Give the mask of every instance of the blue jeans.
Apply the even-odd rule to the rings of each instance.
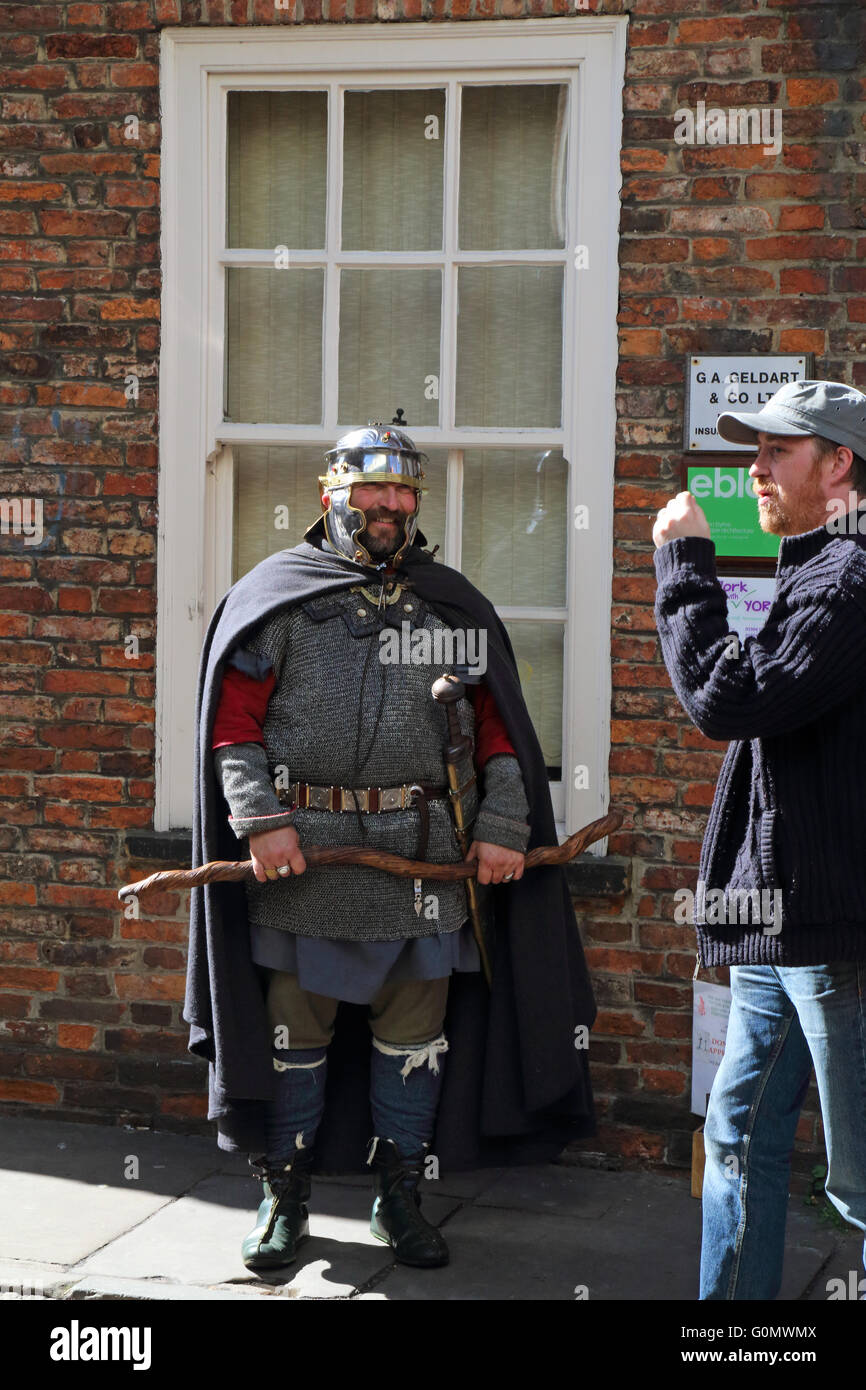
[[[866,961],[808,966],[731,966],[732,1004],[724,1056],[711,1090],[704,1132],[706,1157],[703,1191],[703,1229],[699,1298],[707,1300],[773,1300],[781,1286],[791,1156],[798,1119],[814,1064],[828,1155],[827,1196],[846,1220],[866,1232]]]

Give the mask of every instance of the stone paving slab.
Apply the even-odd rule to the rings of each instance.
[[[672,1239],[659,1254],[654,1268],[648,1268],[648,1252],[639,1232],[613,1243],[602,1223],[564,1220],[559,1216],[475,1206],[462,1209],[442,1227],[451,1251],[451,1263],[443,1269],[426,1271],[397,1266],[376,1289],[392,1301],[438,1300],[573,1301],[585,1287],[589,1301],[617,1298],[695,1299],[697,1278],[677,1241]]]
[[[17,1297],[56,1297],[74,1280],[66,1272],[65,1267],[59,1265],[12,1259],[0,1259],[0,1298]]]
[[[200,1302],[204,1301],[253,1302],[262,1301],[259,1291],[239,1288],[192,1286],[158,1280],[124,1279],[106,1275],[95,1275],[79,1279],[54,1297],[62,1297],[64,1301],[129,1300],[148,1302]]]
[[[621,1203],[624,1189],[621,1176],[594,1170],[546,1164],[504,1170],[475,1197],[476,1207],[494,1207],[588,1219],[601,1217]],[[639,1179],[641,1175],[631,1175]]]
[[[189,1285],[225,1286],[229,1284],[259,1288],[263,1281],[245,1268],[240,1257],[240,1244],[254,1223],[257,1190],[249,1180],[219,1175],[197,1184],[193,1191],[79,1264],[73,1272],[78,1276],[111,1276],[129,1279],[166,1279]],[[368,1231],[372,1193],[352,1187],[314,1182],[310,1211],[311,1238],[301,1248],[288,1285],[296,1296],[320,1298],[347,1297],[391,1264],[388,1250]],[[440,1221],[458,1205],[453,1199],[433,1198],[424,1205],[432,1221]]]
[[[45,1122],[8,1117],[0,1127],[0,1256],[39,1261],[49,1253],[53,1262],[69,1266],[144,1220],[216,1168],[214,1146],[206,1140],[118,1127]]]
[[[138,1186],[156,1194],[175,1197],[201,1178],[220,1169],[223,1162],[234,1159],[234,1155],[222,1155],[215,1144],[206,1139],[133,1128],[100,1126],[77,1123],[56,1123],[4,1117],[0,1129],[0,1170],[6,1173],[36,1174],[86,1182],[93,1185],[106,1184],[126,1189],[132,1185],[124,1173],[130,1169],[129,1157],[136,1158],[139,1169]]]
[[[828,1227],[828,1235],[831,1230],[836,1247],[825,1265],[819,1272],[813,1287],[807,1295],[805,1301],[812,1302],[824,1302],[829,1300],[832,1292],[835,1296],[835,1301],[866,1301],[866,1271],[863,1264],[863,1238],[856,1232],[844,1232]],[[840,1280],[841,1284],[830,1285],[830,1280]]]
[[[129,1184],[124,1188],[115,1185],[86,1183],[82,1180],[19,1172],[5,1172],[0,1187],[0,1253],[6,1258],[36,1261],[50,1253],[54,1262],[63,1265],[73,1265],[100,1247],[110,1243],[172,1201],[171,1196],[160,1196]]]

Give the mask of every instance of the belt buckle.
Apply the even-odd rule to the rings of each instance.
[[[307,805],[311,809],[327,811],[331,811],[331,788],[328,786],[323,786],[309,785]]]
[[[279,778],[274,778],[274,788],[279,801],[284,805],[288,806],[292,800],[290,788],[279,786]]]
[[[401,787],[383,788],[379,788],[379,807],[380,811],[391,811],[405,808],[405,787]]]
[[[369,812],[369,789],[360,789],[340,788],[341,804],[340,808],[342,812],[349,812],[357,809],[363,812]]]

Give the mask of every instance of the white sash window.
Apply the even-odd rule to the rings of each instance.
[[[214,607],[228,587],[268,554],[296,544],[317,513],[322,454],[349,428],[398,416],[430,459],[418,524],[440,559],[464,572],[494,603],[512,638],[526,698],[545,754],[558,821],[569,832],[605,809],[610,694],[609,636],[612,530],[618,157],[625,21],[585,16],[574,20],[253,30],[163,30],[164,241],[158,654],[158,830],[189,824],[196,659]]]

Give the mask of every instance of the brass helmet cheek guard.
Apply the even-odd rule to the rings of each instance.
[[[406,515],[403,525],[403,538],[390,560],[396,566],[413,542],[417,531],[424,473],[421,461],[427,461],[427,455],[419,451],[404,431],[377,423],[342,436],[333,449],[326,453],[327,473],[319,477],[322,499],[326,494],[330,503],[324,510],[324,525],[328,541],[337,552],[358,563],[371,567],[378,563],[358,538],[367,526],[366,512],[350,503],[351,487],[357,483],[389,482],[411,486],[416,492],[415,512]]]

